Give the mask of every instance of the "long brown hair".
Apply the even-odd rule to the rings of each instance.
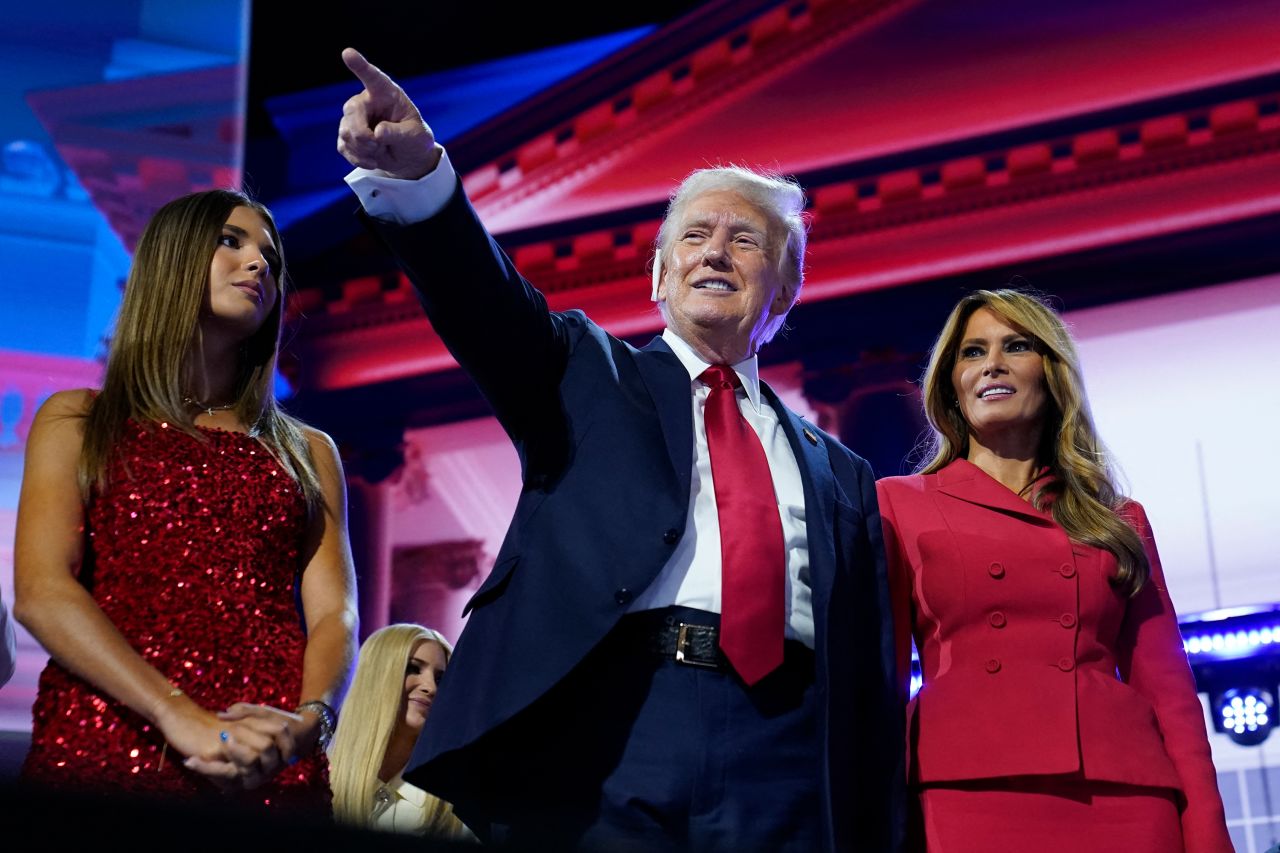
[[[110,457],[129,420],[169,424],[203,441],[183,394],[184,371],[189,354],[200,344],[200,316],[209,282],[211,262],[224,224],[235,207],[246,207],[258,213],[266,223],[281,259],[276,275],[279,296],[266,320],[239,348],[233,411],[299,484],[311,512],[322,503],[321,489],[302,424],[279,409],[274,394],[275,369],[284,314],[287,278],[279,233],[268,209],[237,191],[221,189],[191,194],[167,203],[153,216],[139,239],[112,339],[101,393],[94,397],[87,412],[79,471],[82,491],[105,487]]]
[[[1110,457],[1093,424],[1076,346],[1060,316],[1037,295],[1020,289],[978,290],[960,300],[950,314],[932,350],[923,381],[924,413],[932,429],[928,460],[919,467],[919,473],[933,473],[969,453],[969,428],[957,404],[951,376],[968,320],[979,308],[986,308],[1030,337],[1042,360],[1049,401],[1036,462],[1051,474],[1031,496],[1033,504],[1041,508],[1048,505],[1055,520],[1073,539],[1114,553],[1119,567],[1115,585],[1132,596],[1149,576],[1149,566],[1139,535],[1117,512],[1126,500],[1118,488]]]

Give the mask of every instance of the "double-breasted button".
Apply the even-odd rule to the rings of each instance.
[[[1073,659],[1068,657],[1061,657],[1057,663],[1057,667],[1064,672],[1069,672],[1073,670],[1075,666],[1075,663]]]
[[[1063,628],[1071,629],[1076,625],[1076,616],[1071,613],[1065,613],[1058,620]]]
[[[674,527],[666,531],[663,535],[663,540],[666,545],[673,545],[679,540],[679,532]]]
[[[1063,577],[1068,579],[1074,577],[1076,573],[1076,569],[1074,565],[1069,563],[1063,563],[1058,570]]]
[[[986,671],[991,674],[994,674],[1000,671],[1001,667],[1001,661],[996,658],[991,658],[986,661],[985,666]]]
[[[1003,578],[1005,574],[1005,569],[1002,563],[998,561],[994,561],[990,563],[988,571],[990,576],[995,579]]]
[[[629,589],[624,587],[615,591],[614,597],[617,604],[623,606],[630,604],[633,599],[633,594]]]
[[[990,614],[989,618],[989,622],[992,627],[998,629],[1005,627],[1007,621],[1005,616],[1002,612],[996,611]]]

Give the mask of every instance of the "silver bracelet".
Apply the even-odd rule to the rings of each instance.
[[[295,709],[295,713],[300,713],[304,711],[311,711],[317,715],[320,727],[318,742],[319,747],[323,749],[329,745],[336,725],[336,715],[331,706],[319,700],[312,700],[302,703]]]

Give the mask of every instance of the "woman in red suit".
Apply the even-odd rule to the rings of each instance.
[[[908,673],[909,628],[921,657],[924,685],[908,709],[909,780],[918,799],[917,843],[931,851],[1152,851],[1231,851],[1205,724],[1143,507],[1119,494],[1089,411],[1075,347],[1061,319],[1037,299],[1018,290],[976,291],[954,307],[933,349],[923,384],[925,412],[933,430],[932,455],[917,475],[880,480],[878,489],[900,633],[900,671]]]

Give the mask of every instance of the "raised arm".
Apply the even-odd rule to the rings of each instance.
[[[350,48],[342,57],[365,88],[346,102],[338,134],[338,151],[357,168],[381,170],[387,175],[348,177],[369,215],[369,224],[395,256],[416,288],[433,327],[460,364],[480,386],[509,434],[516,440],[537,440],[560,415],[557,391],[572,345],[564,317],[550,312],[542,294],[521,275],[481,223],[430,130],[402,88]]]
[[[60,664],[155,724],[168,742],[183,755],[215,760],[226,757],[218,734],[225,727],[214,714],[193,703],[132,648],[77,579],[84,554],[85,513],[78,484],[78,462],[83,439],[83,417],[91,398],[86,391],[55,393],[38,411],[28,437],[15,536],[15,616]]]

